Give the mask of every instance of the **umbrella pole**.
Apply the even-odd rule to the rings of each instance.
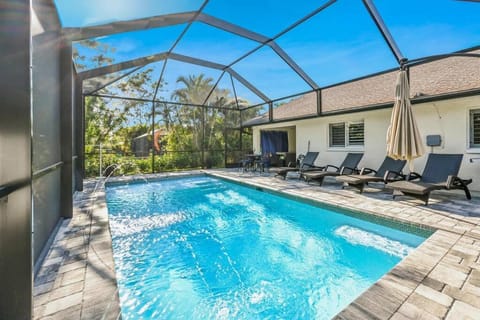
[[[409,159],[408,162],[409,169],[409,173],[415,172],[414,171],[414,163],[413,159]]]

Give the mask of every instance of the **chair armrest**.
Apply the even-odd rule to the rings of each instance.
[[[318,166],[307,164],[302,164],[301,168],[299,169],[307,171],[310,170],[323,170],[326,168],[323,166]]]
[[[360,175],[363,175],[372,173],[376,173],[377,171],[373,169],[364,167],[364,169],[363,167],[360,171]]]
[[[331,164],[327,165],[324,167],[325,172],[326,170],[327,172],[329,168],[333,168],[337,170],[337,171],[341,169],[340,168],[334,165],[329,165]]]
[[[296,162],[294,162],[290,161],[287,166],[288,167],[292,167],[292,168],[296,167]]]
[[[324,166],[316,166],[312,164],[304,164],[306,163],[302,164],[302,168],[304,166],[311,168],[324,168]]]
[[[400,172],[398,172],[391,170],[387,170],[383,178],[384,182],[386,183],[390,181],[394,181],[405,180],[406,176]],[[391,177],[393,178],[390,178]]]
[[[414,172],[411,172],[407,175],[406,180],[409,181],[417,179],[419,179],[423,176],[418,173]]]
[[[340,170],[339,172],[341,175],[345,174],[344,171],[346,170],[350,170],[351,172],[351,174],[358,174],[359,172],[360,171],[356,168],[352,168],[347,166],[343,166]]]
[[[446,189],[452,189],[460,187],[465,187],[473,181],[472,179],[462,179],[456,176],[450,175],[449,175],[447,179],[446,185]]]

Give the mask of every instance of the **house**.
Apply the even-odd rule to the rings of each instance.
[[[288,132],[289,140],[289,151],[303,154],[309,150],[321,152],[316,164],[340,163],[346,152],[365,152],[360,166],[376,168],[386,155],[386,136],[389,125],[394,96],[397,70],[390,71],[336,85],[321,90],[321,96],[319,100],[315,91],[293,99],[273,109],[273,120],[269,122],[268,113],[247,121],[242,125],[253,127],[253,147],[260,151],[260,131],[265,130],[283,130]],[[413,66],[409,70],[413,110],[422,136],[426,143],[427,136],[439,135],[441,139],[440,145],[426,146],[427,153],[463,153],[464,157],[460,173],[460,177],[473,178],[472,190],[480,191],[480,58],[474,57],[453,56]],[[427,157],[423,156],[414,161],[415,170],[421,173]],[[317,113],[317,100],[321,101],[321,112]]]
[[[132,139],[131,144],[131,148],[132,152],[135,157],[145,157],[149,156],[152,148],[152,134],[153,133],[149,132],[136,137]],[[165,129],[154,129],[154,142],[153,147],[155,150],[156,154],[161,154],[161,140],[165,133]]]

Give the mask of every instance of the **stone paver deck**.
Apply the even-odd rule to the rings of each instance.
[[[350,189],[342,190],[341,185],[331,180],[325,181],[324,186],[309,185],[296,179],[281,180],[265,174],[240,173],[236,170],[209,170],[210,174],[252,185],[300,199],[313,200],[409,224],[437,230],[426,241],[335,317],[335,319],[480,319],[480,198],[475,194],[472,201],[466,201],[461,193],[433,193],[428,208],[417,200],[403,197],[393,201],[390,192],[380,189],[381,185],[372,185],[362,194]],[[110,236],[103,184],[96,181],[87,181],[84,192],[75,194],[75,217],[64,222],[35,280],[34,295],[34,319],[120,319],[120,309],[113,262]],[[197,172],[152,175],[147,177],[158,178],[201,173]],[[132,177],[111,179],[113,181],[129,181]],[[142,180],[145,176],[135,178]]]

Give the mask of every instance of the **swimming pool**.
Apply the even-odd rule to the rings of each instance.
[[[345,307],[395,265],[412,250],[424,241],[426,237],[402,231],[315,206],[210,177],[202,176],[140,184],[116,185],[107,187],[107,200],[116,272],[123,319],[329,319]]]

